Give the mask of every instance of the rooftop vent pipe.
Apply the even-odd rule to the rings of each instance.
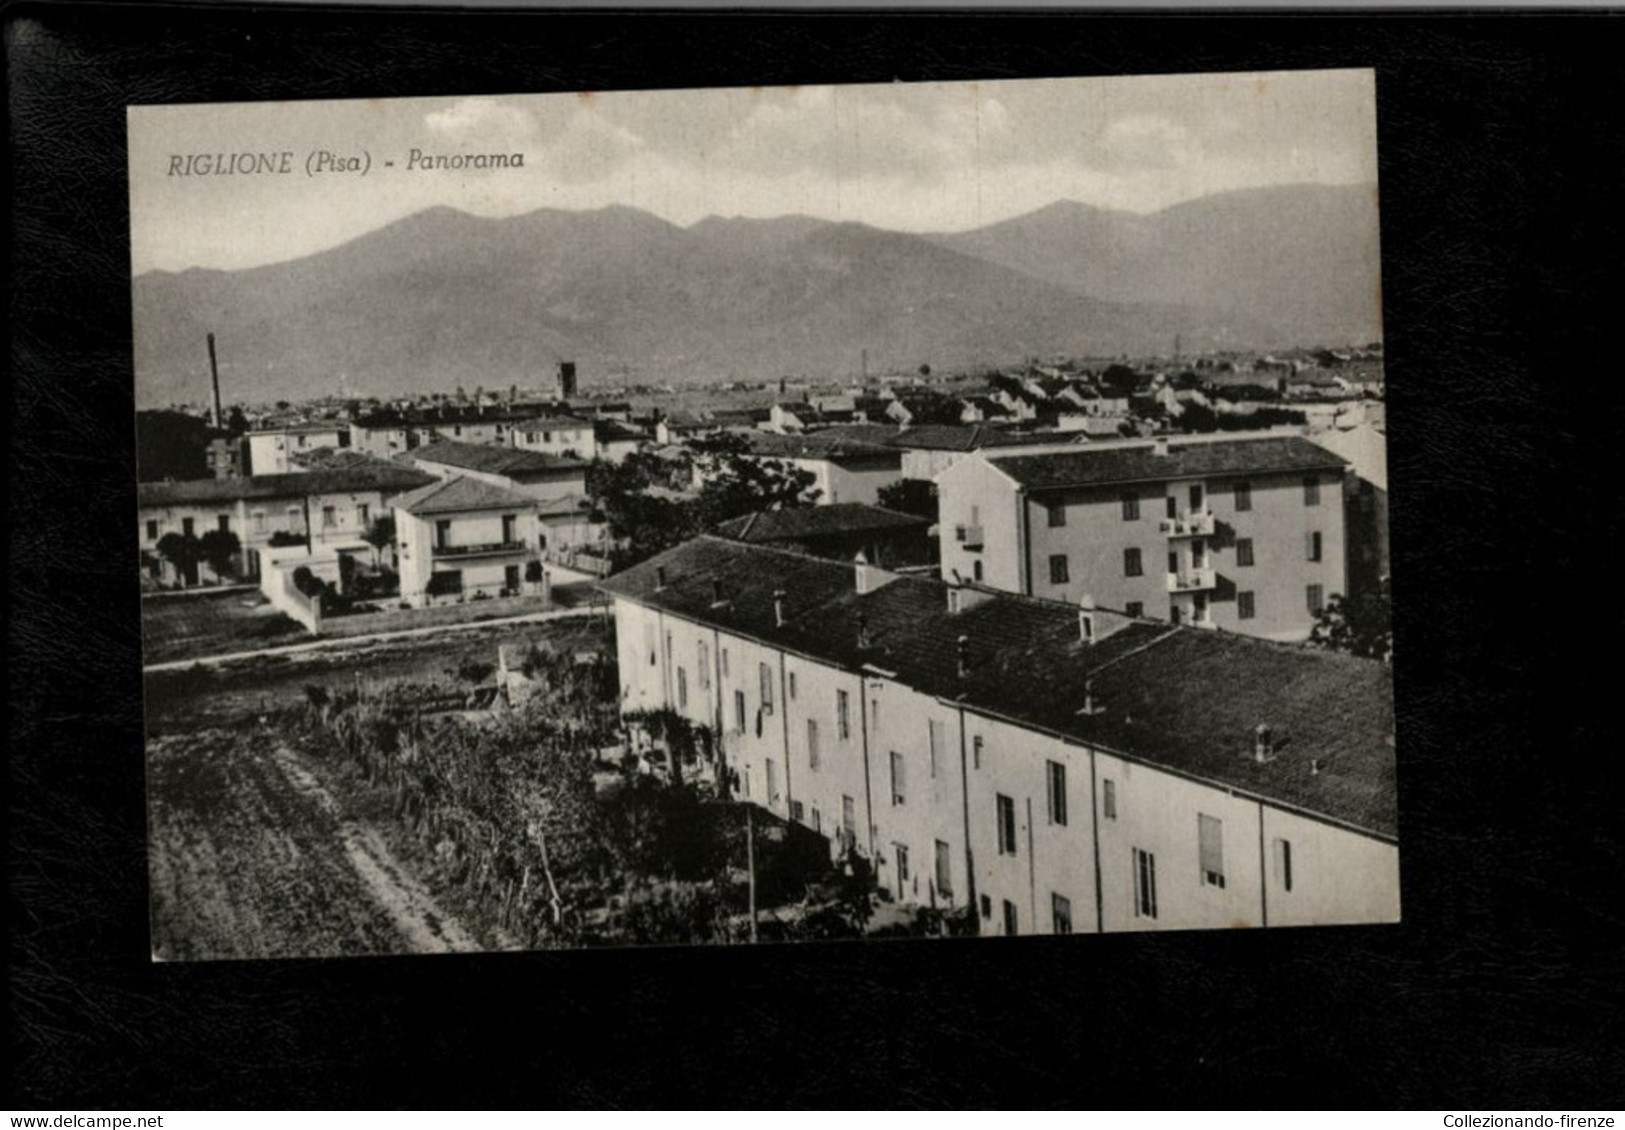
[[[786,621],[785,610],[785,602],[786,594],[784,589],[776,589],[773,596],[775,623],[777,627],[783,627]]]

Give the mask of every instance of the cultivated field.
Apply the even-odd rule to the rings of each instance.
[[[264,602],[256,590],[234,589],[230,591],[144,597],[142,605],[143,662],[147,664],[293,643],[309,637],[302,627]]]
[[[425,855],[403,839],[400,823],[336,767],[302,747],[286,721],[317,689],[328,696],[397,684],[468,690],[471,676],[494,663],[498,643],[540,644],[569,652],[603,643],[603,623],[583,620],[479,629],[288,657],[264,657],[148,675],[148,785],[152,944],[155,959],[180,960],[441,952],[498,948],[515,944],[499,930],[467,927],[424,883]]]

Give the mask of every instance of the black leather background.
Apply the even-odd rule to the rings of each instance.
[[[1379,17],[540,15],[37,3],[7,8],[11,172],[8,799],[11,1107],[719,1105],[1260,1105],[1586,1108],[1623,1095],[1621,751],[1623,380],[1620,349],[1625,86],[1619,18]],[[1105,938],[153,966],[147,950],[123,105],[161,102],[1371,65],[1378,69],[1384,293],[1389,367],[1404,917],[1402,926]]]

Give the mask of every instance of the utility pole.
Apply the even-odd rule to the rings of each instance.
[[[748,886],[750,923],[750,940],[753,945],[758,941],[756,894],[756,884],[754,856],[753,821],[751,807],[748,803],[745,807],[746,813]]]

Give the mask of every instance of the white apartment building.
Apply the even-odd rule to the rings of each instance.
[[[981,453],[958,461],[938,475],[942,575],[1032,596],[1074,602],[1089,593],[1103,605],[1135,615],[1283,640],[1305,640],[1326,601],[1347,590],[1343,497],[1345,460],[1298,435],[1255,438],[1107,444],[1040,453]]]
[[[1399,901],[1391,675],[1387,665],[1350,656],[1127,616],[1085,603],[1067,604],[923,579],[704,536],[604,581],[615,608],[623,713],[668,707],[713,730],[738,785],[737,797],[822,833],[836,854],[848,845],[873,861],[881,888],[905,904],[968,909],[984,934],[1063,933],[1397,921]]]

